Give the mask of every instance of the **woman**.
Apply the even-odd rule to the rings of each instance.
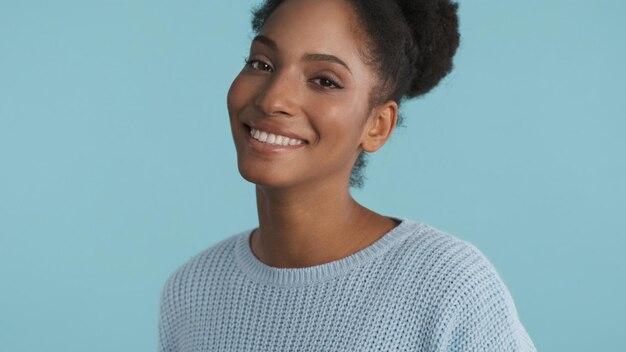
[[[229,90],[227,101],[240,174],[255,185],[259,226],[227,238],[192,258],[169,278],[161,294],[160,351],[535,351],[533,344],[519,320],[511,296],[490,262],[472,245],[425,224],[408,219],[381,215],[357,203],[350,195],[349,187],[359,185],[364,153],[374,152],[384,145],[398,123],[398,106],[402,99],[423,95],[450,71],[458,42],[457,5],[445,0],[400,1],[314,0],[268,0],[254,12],[253,25],[256,35],[251,44],[249,59]]]

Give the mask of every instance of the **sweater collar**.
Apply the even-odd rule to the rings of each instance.
[[[389,218],[396,220],[399,224],[370,245],[346,257],[318,265],[301,268],[279,268],[270,266],[259,260],[252,251],[250,245],[250,238],[252,233],[256,228],[249,229],[236,236],[234,252],[236,262],[239,267],[250,280],[262,284],[285,287],[297,287],[309,285],[328,280],[344,273],[351,269],[370,261],[382,255],[394,246],[398,244],[422,227],[422,223],[401,217],[389,216]]]

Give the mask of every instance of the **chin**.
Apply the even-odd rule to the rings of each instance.
[[[258,186],[274,188],[283,188],[294,184],[294,180],[285,173],[283,172],[277,172],[273,170],[270,170],[253,165],[246,165],[238,164],[239,173],[245,180]]]

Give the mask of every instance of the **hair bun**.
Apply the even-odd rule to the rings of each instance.
[[[437,85],[453,68],[453,58],[459,45],[460,39],[457,14],[458,4],[447,0],[395,0],[399,6],[406,20],[418,49],[418,54],[414,66],[416,73],[405,96],[411,98],[425,94]]]

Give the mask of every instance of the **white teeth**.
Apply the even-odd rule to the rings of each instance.
[[[265,143],[275,145],[284,145],[282,146],[291,145],[298,145],[304,142],[301,140],[290,138],[285,136],[277,135],[263,131],[258,130],[251,127],[250,133],[253,138]]]

